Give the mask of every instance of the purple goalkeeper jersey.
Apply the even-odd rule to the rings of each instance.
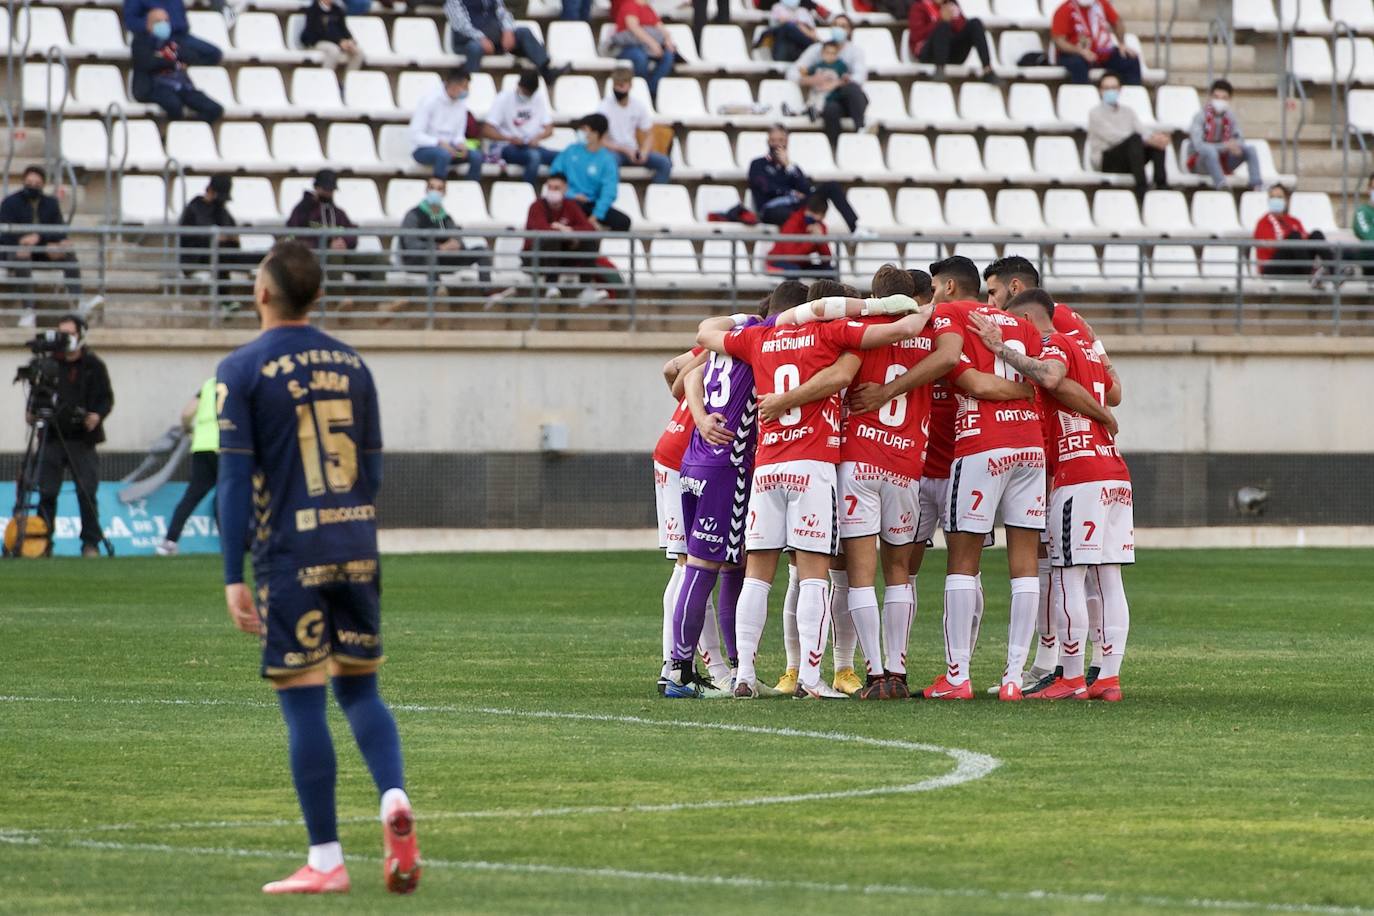
[[[694,431],[683,459],[684,465],[731,467],[752,467],[755,454],[757,423],[754,377],[750,364],[722,354],[712,353],[706,365],[704,380],[706,412],[721,414],[725,419],[725,426],[736,433],[734,443],[724,446],[712,446],[703,439],[699,432]],[[771,317],[765,321],[753,317],[744,323],[746,327],[762,323],[771,326],[776,320]]]

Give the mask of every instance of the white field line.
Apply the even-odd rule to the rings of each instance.
[[[1325,914],[1329,916],[1374,916],[1374,910],[1361,907],[1298,903],[1275,903],[1199,898],[1183,898],[1152,895],[1081,894],[1040,890],[1002,891],[980,888],[941,888],[902,884],[857,884],[643,871],[605,867],[578,867],[538,863],[462,861],[424,858],[424,867],[477,872],[571,877],[607,881],[634,882],[771,891],[800,891],[809,893],[854,894],[876,897],[951,898],[1026,903],[1061,903],[1094,906],[1124,905],[1184,909],[1306,914]],[[48,839],[28,834],[0,835],[0,844],[19,846],[94,850],[99,851],[209,856],[225,858],[254,858],[299,862],[300,852],[222,847],[181,847],[158,843],[129,843],[82,839]],[[378,863],[377,857],[349,855],[352,862]]]

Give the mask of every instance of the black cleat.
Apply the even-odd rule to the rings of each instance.
[[[1023,696],[1030,696],[1044,690],[1054,683],[1057,679],[1062,677],[1064,670],[1062,666],[1058,666],[1052,673],[1040,679],[1030,686],[1023,689]]]
[[[1085,685],[1091,687],[1094,682],[1100,675],[1100,666],[1093,666],[1088,668],[1085,674]]]

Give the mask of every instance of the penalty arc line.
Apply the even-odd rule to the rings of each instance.
[[[1206,910],[1232,910],[1275,913],[1320,914],[1324,916],[1374,916],[1374,911],[1363,907],[1300,903],[1275,903],[1199,898],[1177,898],[1153,895],[1080,894],[1040,890],[1022,891],[998,891],[981,888],[943,888],[901,884],[854,884],[718,875],[698,875],[604,867],[582,867],[535,863],[445,860],[426,858],[422,861],[425,868],[453,869],[461,871],[526,875],[553,875],[611,881],[646,882],[687,886],[723,887],[752,890],[779,890],[874,896],[977,899],[1013,902],[1057,902],[1100,906],[1109,904]],[[216,847],[181,847],[157,843],[128,843],[94,840],[46,840],[30,835],[0,835],[0,844],[121,852],[136,852],[298,861],[300,852]],[[380,863],[378,857],[349,855],[350,861]]]

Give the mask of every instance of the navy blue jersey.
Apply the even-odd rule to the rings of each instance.
[[[253,456],[252,546],[255,569],[290,568],[377,558],[375,498],[380,481],[368,478],[367,467],[379,467],[379,460],[366,460],[382,448],[377,396],[370,372],[354,349],[311,326],[284,326],[270,330],[224,359],[216,373],[221,453]],[[236,546],[226,544],[226,557]]]

